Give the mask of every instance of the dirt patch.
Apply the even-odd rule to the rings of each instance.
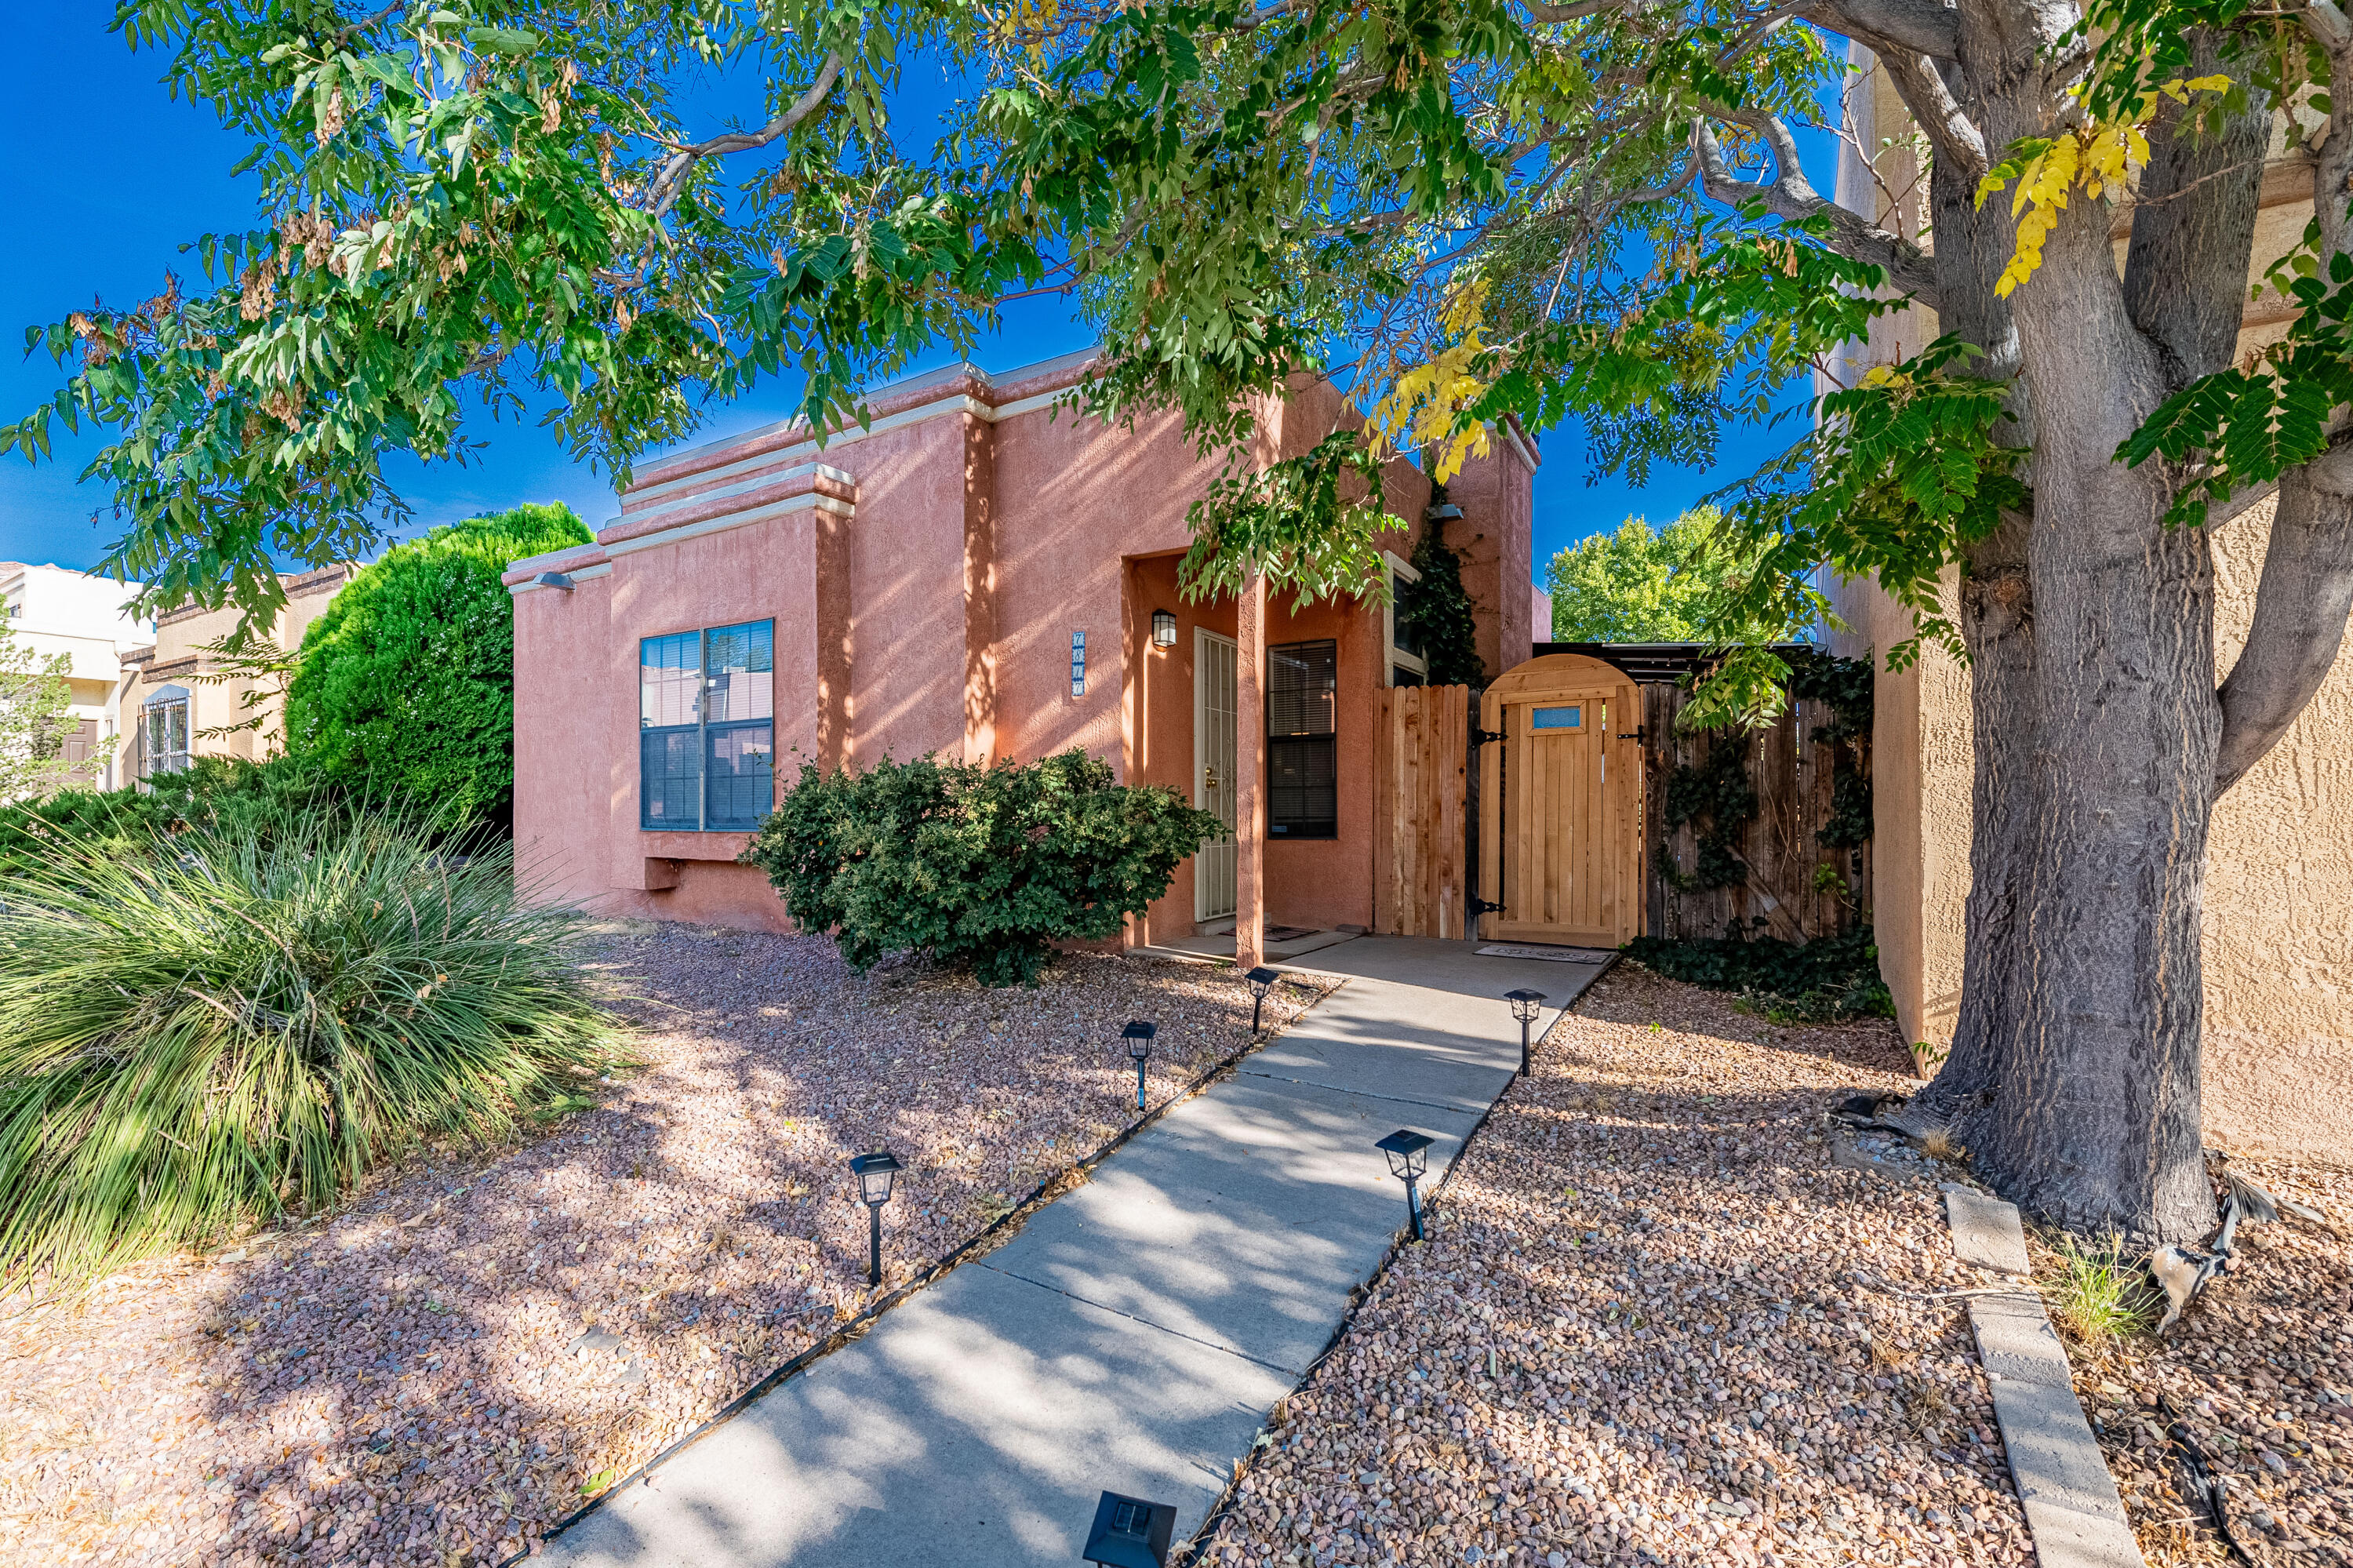
[[[1896,1033],[1884,1022],[1781,1027],[1739,1012],[1730,999],[1621,964],[1552,1033],[1466,1152],[1436,1206],[1430,1242],[1403,1250],[1334,1353],[1287,1407],[1244,1473],[1204,1560],[1211,1563],[2024,1563],[2032,1556],[1959,1301],[1919,1298],[1981,1283],[1955,1261],[1933,1182],[1833,1164],[1820,1115],[1841,1089],[1901,1092],[1915,1081]]]
[[[1130,1017],[1160,1024],[1146,1089],[1155,1107],[1246,1042],[1251,1001],[1229,969],[1085,954],[1058,959],[1039,989],[987,990],[908,962],[854,976],[822,939],[613,923],[599,927],[583,959],[628,997],[616,1005],[643,1026],[642,1068],[523,1146],[412,1160],[326,1223],[266,1233],[223,1255],[144,1266],[69,1304],[13,1308],[0,1322],[0,1559],[20,1562],[444,1564],[510,1552],[854,1314],[866,1298],[867,1218],[844,1164],[853,1153],[886,1146],[909,1165],[885,1218],[888,1278],[914,1274],[1136,1120],[1134,1071],[1116,1036]],[[1297,1017],[1313,994],[1287,984],[1266,1002],[1270,1030]]]

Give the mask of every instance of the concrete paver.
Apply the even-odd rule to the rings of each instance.
[[[1271,1409],[1321,1351],[1404,1221],[1403,1194],[1372,1142],[1399,1126],[1430,1134],[1430,1182],[1437,1181],[1517,1065],[1519,1034],[1502,991],[1531,984],[1565,1007],[1601,967],[1474,956],[1470,943],[1366,938],[1319,952],[1294,967],[1353,977],[1276,1042],[1202,1094],[1175,1107],[1100,1165],[1090,1181],[1032,1217],[1015,1238],[888,1312],[858,1340],[788,1380],[546,1544],[546,1560],[587,1568],[782,1565],[803,1568],[938,1562],[984,1568],[1072,1563],[1103,1489],[1176,1504],[1179,1541],[1197,1531]]]

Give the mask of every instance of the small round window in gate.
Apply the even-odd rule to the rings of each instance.
[[[1581,705],[1540,706],[1534,709],[1532,715],[1532,728],[1535,730],[1571,730],[1583,728],[1583,710]]]

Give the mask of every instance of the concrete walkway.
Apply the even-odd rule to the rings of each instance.
[[[1073,1564],[1103,1489],[1176,1505],[1178,1542],[1198,1530],[1275,1403],[1299,1383],[1403,1224],[1402,1192],[1373,1142],[1401,1126],[1431,1135],[1430,1180],[1440,1176],[1516,1067],[1519,1033],[1500,993],[1525,984],[1552,997],[1540,1030],[1601,972],[1597,965],[1476,957],[1470,943],[1366,937],[1318,953],[1300,968],[1353,978],[1230,1076],[1174,1108],[1097,1167],[1092,1180],[1034,1215],[1013,1240],[891,1310],[858,1340],[815,1363],[546,1544],[554,1563],[671,1568],[780,1564],[828,1568],[952,1562],[965,1568]]]

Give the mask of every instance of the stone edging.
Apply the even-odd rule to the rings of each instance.
[[[1955,1255],[1962,1262],[2016,1278],[2016,1290],[1969,1296],[1967,1305],[2009,1463],[2041,1568],[2147,1568],[2111,1473],[2073,1390],[2070,1366],[2063,1345],[2028,1277],[2030,1266],[2017,1207],[1953,1182],[1943,1187]]]

